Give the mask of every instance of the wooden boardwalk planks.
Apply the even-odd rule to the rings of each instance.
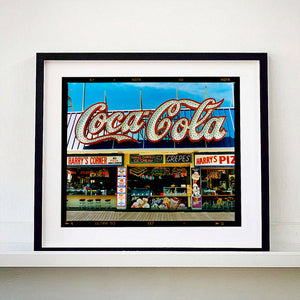
[[[67,221],[234,221],[234,212],[133,212],[99,211],[67,211]]]

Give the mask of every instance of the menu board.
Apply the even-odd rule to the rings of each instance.
[[[131,154],[130,157],[130,163],[133,164],[154,164],[163,163],[163,155],[139,155]]]
[[[117,174],[117,208],[120,209],[126,209],[126,187],[127,175],[126,168],[124,167],[118,167]]]

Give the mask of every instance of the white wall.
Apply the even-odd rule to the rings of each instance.
[[[193,300],[226,299],[230,300],[253,299],[273,300],[278,299],[299,299],[299,269],[293,269],[205,269],[188,269],[184,268],[166,269],[105,269],[80,269],[76,268],[64,269],[8,269],[0,270],[0,281],[1,299],[22,299],[64,300],[69,299],[106,300],[110,299],[117,300],[154,300],[158,299],[169,300]]]
[[[271,244],[272,250],[300,250],[300,206],[298,186],[299,154],[299,136],[300,54],[300,2],[296,0],[279,1],[263,0],[240,1],[236,0],[220,1],[135,0],[117,1],[92,0],[80,1],[76,0],[28,1],[0,0],[0,99],[1,103],[0,118],[0,156],[1,166],[0,183],[0,237],[2,249],[32,249],[33,227],[33,180],[35,93],[35,52],[144,52],[267,52],[269,56],[269,101],[270,135]],[[182,290],[195,290],[195,285],[204,284],[217,296],[216,286],[229,291],[223,279],[238,280],[237,286],[243,286],[247,290],[238,289],[242,295],[255,290],[256,276],[268,276],[270,283],[276,276],[278,286],[291,286],[290,292],[295,292],[294,276],[300,274],[294,270],[273,273],[268,270],[221,270],[209,270],[209,276],[202,270],[173,271],[167,268],[162,272],[144,270],[149,283],[144,283],[142,270],[137,271],[134,285],[149,292],[148,286],[161,285],[160,289],[165,291],[166,299],[176,295],[177,278],[182,285]],[[57,270],[39,271],[11,270],[0,274],[7,280],[27,289],[48,290],[50,286],[33,284],[47,280],[58,290],[64,287],[64,283],[58,284]],[[113,269],[107,271],[116,282],[121,281],[128,286],[132,284],[132,279],[123,271]],[[95,271],[85,270],[82,274],[94,282]],[[260,287],[260,295],[272,293],[267,284]],[[7,287],[7,296],[10,290],[13,300],[18,290]],[[70,270],[58,270],[69,276]],[[168,276],[174,277],[174,283],[169,280],[165,281]],[[46,272],[47,276],[39,276],[40,272]],[[105,284],[102,289],[110,291]]]

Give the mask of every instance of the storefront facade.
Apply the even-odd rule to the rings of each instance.
[[[105,103],[99,103],[90,107],[83,112],[68,112],[67,185],[67,210],[163,211],[235,211],[235,201],[234,108],[220,108],[220,102],[208,99],[201,103],[189,102],[182,100],[171,100],[167,101],[154,110],[124,111],[110,112]],[[85,134],[88,125],[89,134]]]

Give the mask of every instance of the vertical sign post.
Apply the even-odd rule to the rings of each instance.
[[[191,192],[192,205],[192,209],[202,209],[202,201],[201,190],[201,186],[200,169],[198,168],[192,168],[191,171],[191,188],[192,194]]]
[[[126,192],[127,188],[126,185],[127,179],[127,175],[126,168],[124,167],[118,167],[117,174],[117,209],[126,209]]]

